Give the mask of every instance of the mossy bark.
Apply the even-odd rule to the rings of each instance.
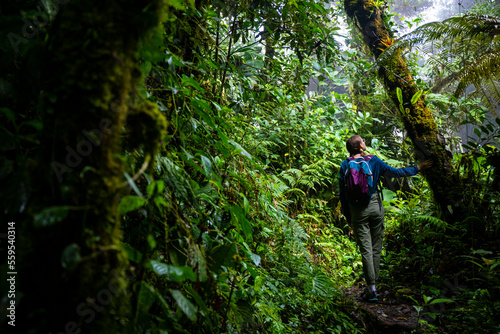
[[[446,150],[441,136],[431,111],[426,105],[424,96],[420,97],[415,103],[411,104],[411,99],[418,91],[414,81],[405,61],[400,52],[396,52],[396,54],[381,65],[378,74],[388,94],[398,109],[400,104],[397,95],[397,88],[400,88],[402,92],[404,112],[400,115],[406,131],[414,146],[417,156],[421,161],[432,158],[435,166],[424,172],[426,178],[434,194],[435,201],[439,204],[444,217],[450,222],[458,221],[464,218],[461,205],[462,200],[462,189],[461,180],[451,166],[449,154]],[[361,32],[365,43],[370,49],[373,54],[377,59],[392,41],[393,37],[390,31],[385,25],[381,8],[376,7],[373,0],[344,0],[344,7],[350,19],[352,19]]]
[[[20,242],[19,289],[22,293],[18,306],[18,331],[25,333],[52,332],[119,333],[131,331],[131,326],[127,324],[128,307],[126,270],[127,260],[120,246],[121,233],[118,207],[119,197],[123,192],[123,168],[120,157],[122,150],[122,131],[130,110],[138,113],[133,100],[140,76],[135,56],[140,38],[159,26],[164,3],[158,0],[142,1],[87,0],[63,2],[48,39],[42,112],[44,126],[38,163],[34,168],[31,184],[33,195],[27,210],[33,218],[22,221]],[[154,105],[146,104],[147,114],[154,115],[157,111]]]

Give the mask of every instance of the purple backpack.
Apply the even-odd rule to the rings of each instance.
[[[370,198],[369,188],[373,188],[373,175],[368,162],[374,155],[370,155],[356,159],[352,157],[348,157],[348,166],[344,177],[348,201],[352,204],[359,205],[367,205]]]

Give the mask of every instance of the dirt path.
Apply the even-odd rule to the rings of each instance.
[[[413,306],[399,300],[390,291],[381,291],[378,302],[366,302],[362,300],[360,296],[362,292],[363,288],[357,287],[351,287],[345,292],[347,297],[358,305],[359,309],[359,314],[357,315],[364,324],[367,329],[371,329],[370,333],[392,333],[403,334],[408,333],[418,328],[418,315],[416,310]]]

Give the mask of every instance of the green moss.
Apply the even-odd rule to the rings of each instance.
[[[29,247],[21,250],[26,266],[20,277],[36,277],[48,271],[50,279],[40,279],[41,284],[22,284],[24,297],[19,313],[30,317],[30,321],[21,321],[20,332],[63,332],[68,321],[74,320],[81,331],[86,333],[127,332],[127,327],[120,326],[119,321],[126,321],[129,310],[125,294],[126,280],[123,275],[128,262],[120,246],[121,235],[118,205],[122,190],[123,170],[119,157],[122,147],[122,132],[129,110],[130,100],[136,89],[140,75],[135,57],[139,38],[158,25],[163,6],[163,1],[121,3],[105,0],[98,4],[88,1],[70,2],[61,8],[48,41],[47,94],[58,98],[45,102],[55,113],[46,113],[39,162],[34,171],[33,200],[28,210],[33,214],[51,206],[66,206],[72,209],[58,224],[39,230],[34,229],[29,218],[22,223]],[[157,151],[166,123],[152,103],[145,103],[137,110],[131,110],[129,114],[137,116],[137,122],[147,122],[146,126],[136,124],[143,134],[143,147],[151,153]],[[68,147],[78,155],[78,161],[74,156],[71,168],[60,181],[50,167],[54,161],[67,165]],[[82,312],[90,308],[87,304],[94,301],[100,310],[91,321],[75,312],[76,308],[83,303]],[[67,255],[74,261],[72,266],[61,266],[61,259]],[[99,131],[100,135],[92,141],[83,132]],[[117,288],[108,299],[110,282]]]
[[[163,139],[166,133],[167,127],[167,122],[165,116],[159,111],[157,106],[155,103],[148,101],[143,101],[138,107],[131,109],[127,119],[127,146],[132,150],[142,147],[145,153],[151,157],[155,156],[160,148]]]

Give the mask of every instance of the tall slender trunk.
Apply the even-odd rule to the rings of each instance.
[[[434,167],[424,172],[426,178],[434,194],[435,201],[439,204],[444,217],[450,222],[460,221],[465,218],[462,204],[462,182],[450,164],[450,157],[444,146],[443,141],[431,111],[427,106],[423,94],[415,103],[411,103],[411,99],[418,91],[414,81],[405,61],[400,52],[396,52],[393,57],[381,64],[378,73],[387,93],[398,108],[400,104],[397,94],[397,88],[401,88],[403,100],[403,111],[400,116],[404,124],[405,129],[414,146],[417,155],[421,161],[430,158],[434,160]],[[385,25],[382,9],[375,6],[374,2],[370,0],[344,0],[344,6],[348,16],[360,30],[366,44],[377,59],[392,41],[393,37],[390,31]]]
[[[218,103],[220,104],[223,98],[224,92],[224,87],[226,80],[226,76],[229,65],[231,60],[232,54],[231,55],[232,49],[234,36],[236,32],[238,11],[238,5],[234,10],[234,18],[230,29],[228,33],[229,44],[226,57],[226,61],[223,69],[221,69],[221,84]]]

